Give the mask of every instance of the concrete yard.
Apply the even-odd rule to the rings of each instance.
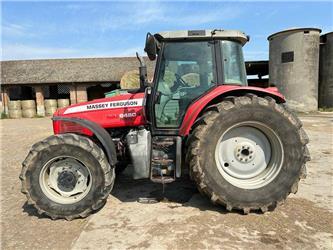
[[[8,249],[183,249],[333,249],[333,113],[317,113],[308,115],[302,115],[301,119],[310,138],[309,149],[313,160],[307,164],[308,170],[307,179],[300,182],[299,190],[296,195],[290,195],[285,204],[279,207],[275,211],[262,214],[257,213],[245,215],[235,212],[230,213],[218,206],[211,205],[209,201],[197,192],[194,185],[186,179],[169,185],[166,190],[166,201],[154,204],[144,204],[136,202],[138,198],[159,195],[162,187],[144,180],[136,181],[131,180],[126,172],[118,177],[114,188],[104,208],[86,219],[80,219],[68,222],[63,220],[54,221],[43,216],[39,216],[33,208],[25,203],[25,197],[20,192],[21,185],[18,177],[21,169],[21,164],[33,143],[53,133],[50,118],[22,119],[18,120],[6,119],[0,121],[1,131],[1,249]]]

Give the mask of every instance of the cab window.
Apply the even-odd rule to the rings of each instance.
[[[171,42],[165,44],[160,59],[160,69],[157,81],[157,100],[154,107],[155,111],[155,122],[157,127],[179,127],[186,112],[188,106],[197,98],[216,84],[216,71],[213,57],[214,45],[209,42]]]
[[[233,41],[229,41],[225,40],[226,41],[221,41],[222,58],[223,62],[223,66],[224,84],[228,84],[247,85],[247,79],[245,66],[242,49],[242,45],[239,43]]]

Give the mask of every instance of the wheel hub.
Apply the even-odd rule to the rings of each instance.
[[[234,152],[235,158],[236,159],[240,162],[243,163],[251,162],[255,157],[255,147],[253,144],[244,142],[236,145]]]
[[[63,156],[54,158],[44,165],[40,175],[40,181],[41,187],[44,193],[51,199],[57,202],[64,204],[69,204],[74,203],[82,199],[89,191],[91,187],[91,175],[89,169],[78,160],[71,157],[67,157]]]
[[[65,170],[65,171],[59,173],[58,180],[57,178],[58,186],[59,188],[64,191],[69,191],[73,190],[76,184],[78,179],[76,174],[71,171],[69,171]]]

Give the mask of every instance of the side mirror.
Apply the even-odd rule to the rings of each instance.
[[[155,38],[151,33],[147,33],[145,46],[144,50],[147,54],[148,58],[153,61],[154,60],[156,59],[157,51],[157,42]]]

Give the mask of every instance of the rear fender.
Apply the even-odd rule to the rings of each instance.
[[[220,85],[209,92],[200,98],[190,105],[183,120],[182,124],[179,131],[179,135],[184,136],[188,135],[194,123],[200,115],[202,111],[204,111],[206,107],[212,104],[220,102],[224,97],[229,96],[241,96],[250,93],[255,94],[259,96],[269,96],[275,99],[279,103],[284,103],[285,99],[283,95],[279,92],[277,88],[273,87],[268,88],[248,87],[243,87],[228,85]]]
[[[106,153],[111,167],[114,167],[117,161],[116,149],[111,137],[107,131],[102,127],[96,123],[88,120],[77,118],[62,117],[56,116],[52,118],[53,122],[54,133],[57,134],[72,133],[76,133],[83,134],[87,136],[91,136],[95,135],[96,137],[102,145],[104,150]],[[78,126],[62,126],[62,123],[73,124]]]

